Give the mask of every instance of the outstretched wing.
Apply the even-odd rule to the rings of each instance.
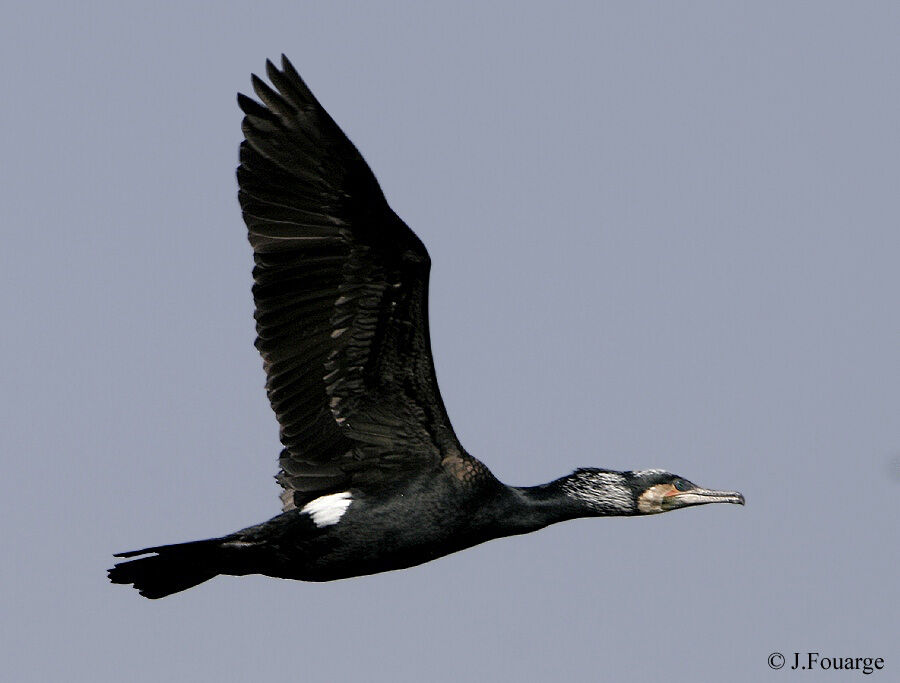
[[[398,469],[435,466],[444,455],[461,451],[447,416],[436,382],[428,331],[427,296],[430,260],[425,246],[388,205],[375,178],[360,154],[308,89],[284,55],[281,71],[267,60],[267,75],[274,89],[253,75],[253,87],[262,104],[241,94],[237,98],[245,116],[242,126],[245,138],[240,147],[239,197],[255,259],[253,294],[256,306],[257,346],[263,358],[269,399],[281,426],[282,451],[278,478],[286,511],[315,496],[353,483],[388,478]]]

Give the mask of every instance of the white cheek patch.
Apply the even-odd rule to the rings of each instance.
[[[666,485],[657,485],[650,488],[640,495],[638,502],[638,507],[639,511],[645,514],[654,514],[663,512],[662,507],[662,502],[665,492],[671,488]]]
[[[326,495],[315,499],[306,504],[299,512],[309,514],[316,526],[320,528],[338,523],[352,502],[352,498],[349,491],[339,493]]]

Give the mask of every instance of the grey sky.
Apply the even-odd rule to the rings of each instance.
[[[4,323],[0,501],[4,532],[1,653],[6,680],[437,681],[516,680],[787,680],[801,674],[767,668],[768,653],[816,650],[825,655],[886,657],[885,681],[900,671],[897,499],[900,494],[900,89],[900,6],[896,3],[567,3],[564,12],[550,4],[414,3],[173,3],[139,8],[112,3],[28,3],[6,13],[0,31],[3,72],[0,287]],[[748,505],[697,508],[655,518],[583,520],[488,544],[411,570],[321,585],[225,577],[154,604],[104,579],[111,552],[226,533],[277,513],[277,426],[264,397],[262,365],[252,345],[251,256],[237,206],[234,175],[240,131],[235,93],[283,51],[371,164],[393,207],[421,237],[432,254],[432,336],[439,380],[452,421],[464,445],[508,484],[542,483],[580,466],[663,467],[707,486],[742,490]]]

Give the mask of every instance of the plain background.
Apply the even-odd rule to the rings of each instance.
[[[22,3],[3,18],[0,298],[2,305],[2,668],[5,681],[141,681],[776,680],[849,680],[848,674],[771,671],[765,662],[772,651],[887,658],[886,681],[900,670],[897,501],[900,496],[900,88],[900,6],[895,2],[626,3],[298,3]],[[478,547],[411,570],[323,585],[226,577],[156,603],[105,581],[112,552],[227,533],[277,513],[277,428],[264,396],[261,363],[252,345],[251,255],[234,195],[240,115],[234,97],[279,52],[285,52],[372,165],[393,207],[419,234],[432,253],[432,337],[441,389],[461,441],[509,484],[535,484],[587,465],[621,468],[663,467],[707,486],[743,490],[748,505],[702,507],[654,518],[583,520]]]

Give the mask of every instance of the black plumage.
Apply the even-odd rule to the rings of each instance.
[[[521,488],[504,485],[462,447],[452,428],[436,383],[428,330],[429,254],[420,240],[389,207],[376,180],[357,150],[311,93],[285,57],[280,70],[267,61],[267,75],[274,89],[253,75],[252,84],[260,103],[240,94],[237,101],[245,114],[238,172],[239,198],[254,254],[253,287],[258,348],[263,358],[268,396],[280,424],[283,448],[279,461],[283,511],[273,519],[221,538],[145,549],[117,555],[131,559],[109,570],[112,582],[133,584],[145,597],[156,598],[185,589],[219,574],[259,573],[284,578],[323,581],[411,566],[493,538],[532,531],[552,523],[581,516],[647,514],[707,502],[744,502],[739,493],[704,490],[659,469],[630,472],[584,469],[544,486]]]

